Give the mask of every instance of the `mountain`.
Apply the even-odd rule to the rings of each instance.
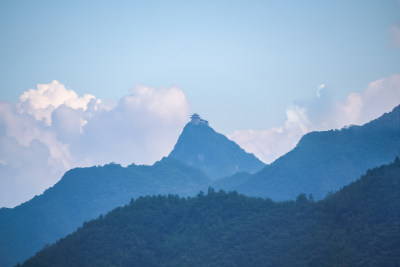
[[[71,232],[85,221],[92,219],[118,206],[126,204],[133,197],[162,194],[178,194],[182,196],[194,195],[208,187],[212,182],[204,173],[210,175],[213,179],[234,174],[232,177],[217,180],[214,187],[221,186],[228,190],[235,189],[242,193],[255,196],[267,196],[274,199],[294,199],[300,193],[312,193],[316,199],[321,199],[327,192],[336,190],[352,181],[368,169],[390,161],[398,152],[400,141],[399,124],[400,108],[398,107],[391,112],[363,126],[353,126],[339,131],[315,132],[304,136],[296,148],[267,167],[252,155],[247,153],[234,143],[208,126],[208,122],[197,116],[192,117],[192,121],[186,125],[174,149],[168,157],[151,166],[142,166],[132,165],[124,168],[116,164],[111,164],[101,167],[79,168],[68,171],[56,185],[33,199],[13,209],[0,208],[0,266],[10,266],[32,255],[46,244],[51,243]],[[252,175],[245,172],[253,172],[265,166],[262,170]]]
[[[226,190],[236,190],[241,193],[251,196],[269,197],[275,200],[285,200],[294,199],[300,193],[312,194],[315,199],[322,199],[328,192],[335,191],[348,184],[367,170],[389,162],[400,153],[400,105],[390,112],[362,126],[353,126],[337,130],[317,132],[312,132],[303,136],[295,148],[258,172],[251,176],[247,174],[240,174],[217,181],[214,185],[215,188],[222,188]]]
[[[192,119],[184,128],[173,150],[168,156],[190,166],[198,168],[205,172],[207,176],[214,180],[232,175],[238,172],[246,172],[253,173],[262,169],[265,165],[252,154],[247,153],[235,143],[223,135],[218,133],[208,125],[208,122],[200,118],[199,114],[193,114]]]
[[[295,201],[277,203],[267,199],[248,197],[234,193],[216,192],[210,189],[207,195],[200,194],[193,198],[182,198],[173,195],[165,196],[142,197],[131,201],[128,205],[116,209],[106,215],[86,223],[74,233],[45,248],[27,261],[21,266],[211,266],[400,266],[400,161],[397,157],[394,162],[369,171],[360,179],[320,202],[315,202],[304,195],[299,195]]]
[[[146,195],[167,194],[171,193],[183,196],[194,195],[201,190],[206,190],[211,181],[201,171],[185,165],[171,158],[165,158],[151,166],[138,166],[133,164],[125,168],[115,164],[109,164],[101,167],[79,168],[73,169],[65,173],[61,180],[42,194],[19,206],[12,209],[0,208],[0,266],[11,266],[28,258],[41,249],[45,244],[54,242],[58,239],[72,232],[85,221],[95,218],[119,206],[126,204],[134,197]]]

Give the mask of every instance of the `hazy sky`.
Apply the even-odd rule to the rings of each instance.
[[[38,194],[59,180],[63,172],[72,167],[106,163],[112,161],[128,164],[132,162],[149,164],[169,153],[191,112],[196,112],[209,121],[213,128],[225,134],[267,163],[291,149],[303,134],[312,130],[321,130],[365,123],[400,104],[400,2],[395,0],[322,1],[25,1],[0,1],[0,206],[13,206]]]

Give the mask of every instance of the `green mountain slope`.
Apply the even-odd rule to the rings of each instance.
[[[339,130],[333,130],[321,132],[312,132],[305,135],[294,149],[252,176],[230,177],[217,181],[214,187],[229,190],[236,190],[241,193],[252,196],[270,197],[274,200],[284,200],[293,199],[300,193],[312,194],[317,199],[322,199],[328,192],[337,190],[353,181],[368,169],[387,163],[400,154],[400,106],[397,106],[394,110],[362,126],[353,126]]]
[[[198,120],[194,119],[185,126],[174,148],[168,157],[176,159],[186,164],[200,169],[205,172],[207,176],[214,180],[220,178],[232,175],[238,172],[246,172],[253,173],[262,169],[265,165],[252,154],[247,153],[235,143],[223,135],[216,132],[210,127],[206,121],[202,120],[198,116]],[[192,115],[196,116],[197,114]]]
[[[31,256],[42,248],[47,243],[51,243],[73,231],[85,221],[95,218],[119,206],[126,204],[134,197],[145,195],[165,194],[172,193],[184,196],[195,195],[201,190],[205,190],[211,182],[202,172],[180,163],[175,160],[165,158],[161,161],[156,163],[152,166],[141,166],[131,165],[125,168],[115,164],[106,165],[102,167],[78,168],[68,171],[55,186],[47,190],[41,195],[13,209],[0,209],[0,266],[10,266]]]
[[[315,202],[300,194],[295,201],[277,203],[268,199],[252,198],[234,193],[216,192],[209,190],[208,195],[201,194],[193,198],[181,198],[172,195],[164,196],[142,197],[131,201],[129,205],[114,210],[105,216],[86,223],[73,234],[44,249],[23,264],[23,266],[227,266],[400,266],[400,162],[398,157],[395,162],[369,171],[360,179],[322,201]]]

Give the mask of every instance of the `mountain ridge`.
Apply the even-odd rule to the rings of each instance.
[[[95,218],[102,214],[107,212],[118,206],[124,205],[136,196],[175,193],[185,196],[197,194],[201,190],[206,190],[211,181],[200,171],[170,158],[164,158],[152,166],[138,165],[133,164],[125,167],[113,163],[100,166],[72,169],[66,172],[58,183],[40,195],[12,209],[0,209],[0,266],[10,266],[32,255],[46,244],[51,243],[73,231],[85,221]]]
[[[100,167],[79,168],[68,171],[54,187],[63,188],[55,190],[53,186],[43,194],[13,209],[0,209],[0,266],[9,266],[25,259],[44,246],[73,231],[86,220],[92,219],[118,206],[126,204],[132,197],[172,193],[184,196],[194,195],[210,186],[227,190],[234,190],[253,196],[269,197],[275,200],[284,199],[295,199],[299,193],[313,194],[316,199],[321,199],[330,191],[334,191],[358,177],[369,168],[377,166],[379,162],[388,163],[397,155],[396,148],[400,141],[396,123],[400,118],[400,105],[388,115],[384,115],[366,125],[350,127],[344,131],[328,131],[324,133],[311,133],[303,138],[296,148],[270,165],[265,166],[262,170],[254,174],[238,172],[231,157],[226,161],[211,160],[212,164],[224,165],[220,172],[231,171],[235,175],[212,182],[201,169],[202,165],[188,166],[172,156],[174,149],[169,156],[151,166],[133,165],[124,168],[117,164],[110,164]],[[205,140],[198,135],[203,131],[215,138],[215,145],[220,139],[227,147],[222,154],[231,156],[230,147],[235,151],[239,149],[240,155],[250,155],[224,136],[215,132],[205,120],[187,124],[191,134],[193,131],[195,142],[200,141],[198,145],[201,149],[208,148],[201,142]],[[354,139],[345,139],[344,145],[354,149],[346,150],[345,157],[340,157],[340,153],[330,157],[319,163],[315,161],[326,153],[335,154],[330,150],[325,151],[326,147],[318,148],[321,144],[312,140],[323,135],[331,136],[348,135],[342,133],[349,133]],[[347,178],[338,185],[325,178],[336,172],[342,174],[345,169]],[[365,134],[372,142],[380,135],[382,140],[368,144],[368,150],[359,149],[366,144],[356,138]],[[317,194],[308,188],[307,181],[316,187],[321,186],[321,181],[326,181],[323,185],[324,192]],[[214,155],[219,159],[218,153],[213,153],[215,147],[210,146],[207,152],[211,159]],[[294,180],[289,178],[297,178],[300,171],[304,172],[303,179]],[[318,180],[305,179],[307,172]],[[333,140],[328,138],[328,143],[335,148]],[[322,166],[316,170],[310,163]],[[305,165],[304,159],[314,159]],[[352,158],[356,158],[360,155],[358,161],[351,162]],[[198,153],[191,153],[194,158],[198,157]],[[360,162],[367,164],[353,167]],[[300,149],[307,154],[295,152]],[[181,142],[176,143],[184,144],[188,142]]]
[[[400,105],[389,112],[361,126],[351,126],[336,130],[311,132],[303,136],[295,148],[251,176],[243,177],[234,176],[225,178],[214,183],[215,187],[230,190],[236,190],[247,195],[265,197],[269,197],[275,200],[284,200],[293,199],[300,193],[312,194],[317,199],[322,199],[328,192],[337,190],[353,181],[354,177],[358,177],[368,169],[387,163],[400,154]]]
[[[207,176],[214,180],[235,174],[237,172],[246,172],[253,173],[265,166],[254,154],[248,153],[234,142],[223,135],[217,132],[209,126],[208,121],[201,119],[198,114],[193,114],[192,119],[184,128],[176,144],[168,157],[173,158],[191,166],[195,167],[204,171]]]
[[[191,198],[182,198],[172,195],[164,196],[142,197],[132,201],[126,206],[117,208],[106,215],[86,223],[74,233],[60,240],[55,244],[44,249],[28,260],[21,266],[134,266],[178,266],[182,265],[207,266],[377,266],[398,266],[400,262],[400,223],[399,219],[400,211],[400,161],[398,156],[394,162],[370,170],[360,178],[323,200],[316,202],[302,194],[297,197],[296,201],[278,202],[265,199],[244,196],[235,192],[227,193],[210,189],[207,195],[201,194]]]

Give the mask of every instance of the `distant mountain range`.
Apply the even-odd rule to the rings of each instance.
[[[201,190],[206,190],[211,182],[204,173],[170,158],[165,158],[151,166],[143,166],[131,165],[125,168],[115,164],[109,164],[102,167],[78,168],[68,171],[56,185],[48,189],[44,193],[21,205],[12,209],[4,208],[0,209],[0,266],[11,266],[31,256],[46,244],[54,242],[58,239],[72,232],[85,221],[95,218],[119,206],[126,204],[133,198],[146,195],[169,194],[178,194],[182,196],[195,195]]]
[[[236,190],[251,196],[269,197],[275,200],[294,199],[301,193],[312,194],[315,199],[321,199],[330,191],[334,191],[354,180],[368,169],[391,161],[399,154],[400,140],[399,126],[400,122],[400,106],[391,112],[363,126],[354,126],[340,130],[310,133],[302,138],[296,148],[270,165],[265,165],[253,155],[247,153],[236,144],[212,129],[205,120],[195,116],[185,127],[174,149],[169,156],[151,166],[138,166],[133,164],[125,168],[115,164],[109,164],[102,167],[78,168],[68,171],[57,184],[47,190],[41,195],[13,209],[0,208],[0,266],[11,266],[26,259],[42,248],[45,244],[52,243],[73,231],[85,221],[93,219],[140,196],[163,194],[178,194],[182,196],[193,196],[211,186],[228,190]]]
[[[253,173],[262,169],[265,165],[252,154],[247,153],[235,143],[223,135],[218,133],[208,125],[207,121],[203,120],[196,114],[194,114],[191,121],[185,127],[169,157],[191,166],[195,167],[204,171],[207,176],[214,180],[232,175],[238,172],[244,172]]]
[[[315,202],[304,195],[299,195],[295,201],[276,203],[270,200],[252,198],[232,193],[209,191],[207,195],[200,194],[196,197],[187,199],[172,195],[168,196],[146,197],[131,201],[129,205],[115,209],[105,216],[86,223],[74,233],[60,240],[54,245],[45,248],[23,264],[24,267],[35,266],[221,266],[400,266],[400,161],[397,157],[394,163],[368,171],[365,176],[322,201]]]
[[[390,112],[362,126],[351,126],[343,129],[309,133],[302,137],[298,144],[294,149],[253,175],[249,175],[245,173],[235,175],[215,182],[214,187],[229,190],[236,190],[241,193],[251,196],[268,197],[274,200],[287,200],[296,198],[301,193],[312,194],[315,199],[321,199],[330,192],[338,190],[353,181],[368,169],[390,162],[400,153],[400,105]]]

